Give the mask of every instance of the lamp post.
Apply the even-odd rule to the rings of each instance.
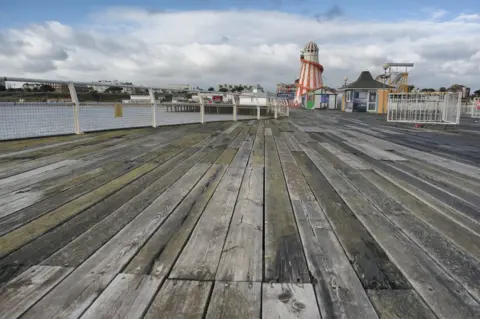
[[[344,87],[346,87],[348,79],[349,78],[345,76],[344,79]]]
[[[386,62],[383,66],[384,72],[384,74],[383,79],[384,77],[383,85],[383,90],[385,90],[385,84],[387,76],[387,74],[386,74],[388,67],[389,69],[389,64],[387,63]]]

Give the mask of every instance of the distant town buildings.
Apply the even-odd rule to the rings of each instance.
[[[133,85],[133,83],[131,82],[123,82],[115,80],[113,81],[103,80],[99,80],[101,81],[94,82],[93,81],[91,86],[93,90],[99,92],[99,93],[103,93],[109,89],[109,88],[114,87],[120,85]],[[123,87],[121,91],[118,93],[135,94],[140,92],[137,92],[139,89],[127,87]]]
[[[243,88],[243,91],[251,91],[256,88],[261,88],[263,91],[263,88],[258,84],[253,85],[251,84],[219,84],[217,87],[217,91],[219,91],[223,89],[227,89],[229,91],[236,88],[241,87]]]

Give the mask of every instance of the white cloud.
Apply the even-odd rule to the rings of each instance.
[[[385,61],[402,62],[414,62],[416,67],[411,70],[411,83],[420,87],[437,87],[460,83],[476,88],[480,87],[480,21],[477,14],[461,15],[450,21],[431,21],[427,15],[424,20],[397,22],[377,22],[340,19],[319,22],[314,18],[272,11],[238,11],[150,12],[145,10],[126,8],[115,8],[96,14],[82,27],[73,28],[55,21],[8,30],[0,37],[0,75],[82,80],[87,81],[106,79],[128,80],[138,84],[165,85],[171,83],[186,83],[207,86],[222,83],[261,83],[271,88],[278,82],[294,80],[298,75],[300,50],[309,41],[315,41],[320,47],[320,60],[325,69],[326,84],[333,86],[342,85],[344,76],[354,80],[362,70],[370,70],[374,75],[382,72],[382,66]]]

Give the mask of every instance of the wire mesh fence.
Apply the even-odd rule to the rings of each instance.
[[[461,107],[461,97],[460,93],[396,93],[389,94],[387,120],[389,122],[430,124],[459,125]]]
[[[28,88],[34,84],[41,88],[49,87],[53,89],[52,85],[57,85],[62,91],[58,93],[42,93],[37,90],[34,98],[44,100],[40,102],[28,102],[28,98],[32,98],[24,90],[23,97],[11,97],[18,102],[0,102],[0,140],[67,134],[80,134],[84,132],[167,125],[253,119],[287,116],[289,107],[287,102],[266,93],[233,93],[199,92],[189,93],[190,96],[197,96],[197,102],[160,102],[159,98],[173,93],[167,89],[142,87],[129,84],[115,84],[72,82],[18,78],[2,78],[6,81],[26,82]],[[213,96],[217,97],[222,96],[230,98],[222,102],[212,102]],[[131,95],[126,92],[137,92],[141,90],[143,95]],[[112,95],[112,92],[122,90],[122,94]],[[98,102],[98,98],[112,100]],[[81,94],[76,93],[79,88],[83,90]],[[99,93],[103,85],[105,90],[101,91],[103,95]],[[209,96],[204,100],[202,96]],[[131,100],[126,100],[126,95]],[[181,93],[186,94],[184,89]]]
[[[98,103],[86,102],[84,103],[80,103],[79,114],[80,129],[82,132],[86,132],[106,130],[128,128],[143,127],[152,126],[152,105],[143,103],[142,104],[124,103]]]
[[[21,103],[11,102],[0,102],[0,139],[14,139],[54,135],[71,134],[75,133],[74,118],[74,108],[72,103],[56,103],[34,102]]]

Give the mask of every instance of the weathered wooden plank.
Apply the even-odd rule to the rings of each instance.
[[[232,124],[223,132],[226,134],[232,133],[232,132],[240,126],[243,125],[241,122],[237,122]]]
[[[405,319],[409,318],[422,319],[435,319],[437,318],[413,289],[403,289],[399,290],[368,290],[367,292],[381,319]]]
[[[377,161],[361,153],[356,154],[370,164],[375,170],[379,174],[383,177],[419,199],[464,227],[468,229],[476,234],[480,234],[480,225],[473,219],[465,213],[465,208],[468,213],[476,214],[476,211],[470,206],[452,196],[447,193],[441,191],[436,188],[424,183],[420,180],[402,172],[380,161]],[[334,138],[330,137],[334,143],[349,151],[354,151],[354,149]]]
[[[113,140],[101,143],[72,150],[67,152],[46,157],[33,161],[27,161],[23,163],[17,164],[7,165],[3,165],[0,169],[0,178],[7,178],[16,175],[26,173],[29,171],[41,168],[55,163],[73,158],[77,160],[81,158],[81,155],[87,154],[91,156],[92,152],[97,151],[101,151],[108,147],[113,146],[120,144],[123,140]]]
[[[323,159],[319,156],[306,145],[302,145],[303,149],[342,198],[381,246],[388,252],[390,257],[406,276],[415,289],[440,318],[469,318],[480,312],[480,305],[470,296],[466,290],[437,265],[438,264],[413,242],[396,226],[387,219],[335,170],[326,165]]]
[[[123,271],[124,273],[139,274],[152,274],[159,278],[163,278],[167,275],[199,218],[223,175],[227,169],[227,165],[214,164],[169,217],[156,231],[142,248],[129,263]]]
[[[272,131],[271,127],[265,127],[264,135],[267,136],[272,136],[273,134],[272,135]]]
[[[477,195],[480,187],[480,181],[474,179],[459,173],[449,170],[418,160],[413,159],[408,162],[410,167],[421,173],[429,178],[437,181],[442,183],[446,183],[455,186],[473,194]]]
[[[140,319],[154,297],[162,281],[154,276],[148,276],[124,274],[118,274],[115,278],[81,317],[83,319],[112,319],[116,318],[129,319]]]
[[[362,142],[358,139],[351,138],[351,141],[345,143],[356,149],[367,154],[368,155],[378,160],[395,161],[405,161],[408,159],[383,150],[374,146],[374,145],[364,142]]]
[[[250,283],[246,282],[231,282],[225,283],[216,281],[209,304],[208,310],[206,315],[206,319],[223,319],[227,318],[232,319],[261,319],[261,294],[261,283],[257,282]]]
[[[251,153],[249,165],[251,165],[257,167],[264,167],[264,140],[263,123],[260,123],[258,127],[257,133],[254,141],[253,148]]]
[[[275,138],[275,142],[281,164],[281,168],[285,177],[286,184],[288,188],[289,195],[292,200],[311,201],[315,201],[314,195],[310,189],[309,185],[306,183],[302,173],[284,140],[280,138]]]
[[[175,161],[176,157],[171,159],[168,163],[158,169],[157,175],[153,176],[147,180],[130,185],[125,189],[105,201],[106,206],[102,207],[100,206],[94,211],[83,214],[87,220],[88,225],[92,226],[94,221],[92,217],[101,214],[105,215],[115,211],[87,231],[91,234],[97,234],[94,236],[88,236],[82,240],[76,240],[64,247],[44,261],[43,264],[54,265],[79,265],[126,225],[150,204],[161,194],[162,194],[183,175],[192,168],[199,159],[206,154],[205,150],[197,152],[192,148],[194,154],[182,162],[179,163]],[[132,201],[128,201],[132,196],[138,194]],[[65,231],[65,236],[71,236],[69,232]],[[155,182],[147,188],[148,183]],[[161,175],[164,175],[157,180]]]
[[[79,235],[98,221],[103,220],[88,231],[96,236],[87,236],[82,240],[72,242],[46,260],[44,264],[62,265],[66,264],[79,265],[134,218],[144,209],[153,202],[158,194],[162,193],[198,161],[205,162],[204,158],[210,156],[212,152],[206,147],[202,151],[195,153],[196,148],[191,148],[176,156],[152,172],[146,177],[135,182],[88,210],[84,213],[61,225],[37,240],[36,245],[26,245],[9,257],[10,263],[18,264],[18,260],[24,258],[22,263],[33,262],[39,262],[52,253]],[[121,207],[110,215],[115,208],[126,202],[140,191],[143,191],[131,201]],[[194,213],[203,201],[198,199],[191,208]],[[162,177],[147,188],[148,184],[160,176]],[[191,207],[183,204],[179,207]],[[187,199],[184,203],[191,203]],[[210,181],[213,185],[215,180]]]
[[[277,149],[274,142],[273,137],[267,136],[265,138],[265,230],[264,234],[265,246],[265,253],[264,257],[265,269],[265,280],[269,281],[286,282],[309,282],[308,271],[298,231],[296,226],[292,208],[288,194]]]
[[[442,178],[439,175],[433,176],[426,174],[421,170],[416,169],[408,162],[404,164],[400,163],[392,163],[391,165],[400,170],[416,178],[420,179],[424,182],[429,184],[441,190],[461,199],[469,204],[473,207],[480,207],[480,196],[478,196],[478,188],[471,189],[470,192],[465,190],[467,186],[466,184],[456,186],[451,184],[452,179],[446,178],[445,177],[445,181],[438,180]]]
[[[8,157],[11,155],[19,155],[34,151],[45,149],[53,148],[62,145],[80,143],[86,140],[90,140],[94,138],[94,136],[79,136],[69,135],[71,136],[36,138],[38,139],[20,139],[12,141],[4,141],[0,142],[1,149],[0,154],[2,154],[0,158]]]
[[[85,172],[77,175],[78,171],[72,170],[69,178],[64,180],[55,178],[39,183],[30,186],[12,193],[0,197],[0,218],[8,215],[52,196],[58,195],[63,192],[98,177],[107,172],[117,168],[121,163],[117,161],[111,161],[102,166],[100,162],[99,165],[94,165],[98,168],[90,169],[94,167],[92,166],[85,170]]]
[[[351,265],[322,210],[316,200],[304,201],[292,197],[298,187],[296,184],[308,185],[300,169],[283,141],[276,140],[293,207],[304,249],[311,279],[317,283],[314,287],[321,313],[323,318],[376,318],[375,312],[364,290],[360,281]],[[289,178],[288,174],[297,174],[297,178]],[[287,169],[286,162],[291,164]],[[337,292],[341,290],[341,295]]]
[[[241,147],[245,139],[246,138],[251,127],[249,126],[244,126],[242,129],[242,130],[234,140],[229,144],[229,148],[235,148],[237,149]]]
[[[430,256],[438,262],[442,268],[446,270],[449,274],[465,287],[468,291],[475,299],[480,300],[480,282],[480,263],[462,250],[459,249],[449,241],[443,237],[440,233],[418,218],[400,204],[392,199],[358,172],[343,172],[343,174],[350,182],[354,186],[381,212],[391,221],[394,223]],[[480,238],[476,237],[470,238],[480,243]]]
[[[262,249],[263,242],[262,238],[263,234],[263,202],[264,180],[263,167],[258,167],[248,166],[245,172],[226,240],[222,252],[216,276],[216,280],[232,281],[262,281],[263,276],[262,271],[263,266]]]
[[[20,317],[23,313],[38,301],[71,272],[74,268],[61,267],[39,266],[34,266],[29,269],[16,278],[0,288],[0,318],[13,319]]]
[[[11,215],[0,218],[0,235],[3,235],[39,217],[57,209],[70,202],[84,196],[104,185],[116,179],[132,170],[132,168],[135,168],[135,164],[116,162],[117,167],[85,183],[80,185],[74,189],[71,189],[61,193],[54,197],[50,197],[37,203],[36,204],[17,211],[16,214]]]
[[[315,297],[315,295],[311,284],[276,283],[264,283],[262,291],[262,318],[267,319],[271,318],[294,319],[303,318],[307,319],[314,318],[321,318]]]
[[[174,209],[193,187],[208,169],[210,165],[206,164],[197,164],[165,192],[157,198],[154,202],[93,255],[78,267],[74,271],[39,302],[25,314],[25,318],[78,317],[83,313],[144,244],[157,228],[161,225]],[[76,239],[82,241],[82,236]]]
[[[33,183],[40,181],[49,177],[45,177],[46,173],[50,173],[50,172],[66,166],[74,165],[78,161],[74,160],[64,160],[59,162],[48,165],[6,178],[0,179],[0,185],[1,189],[0,191],[0,195],[6,194],[24,186],[25,182],[29,182],[31,179]],[[19,184],[21,186],[15,186]]]
[[[302,152],[293,152],[296,161],[302,171],[316,198],[318,203],[325,213],[329,221],[344,249],[347,256],[359,277],[364,288],[373,289],[406,288],[410,287],[408,282],[375,241],[365,228],[356,217],[309,158]]]
[[[144,319],[169,318],[202,319],[205,312],[213,284],[212,282],[199,281],[167,280],[158,293],[147,312]]]
[[[175,167],[196,150],[192,148],[176,156],[144,176],[135,181],[119,191],[89,208],[82,213],[65,222],[4,258],[0,262],[0,269],[10,269],[10,271],[2,271],[0,277],[0,282],[7,280],[22,268],[39,263],[43,260],[80,235],[93,225],[107,216],[138,193],[144,191],[135,201],[124,206],[114,217],[107,217],[101,225],[97,226],[98,234],[82,242],[87,248],[73,249],[79,242],[74,242],[63,250],[49,258],[49,264],[56,265],[64,265],[70,263],[78,265],[145,208],[155,199],[155,195],[161,193],[181,176],[184,171],[178,172]],[[145,190],[147,186],[168,172],[167,176]],[[67,253],[71,248],[75,254]]]
[[[375,311],[364,290],[361,283],[344,252],[333,230],[313,227],[309,229],[300,223],[302,238],[306,253],[308,265],[312,275],[316,281],[315,289],[320,310],[323,318],[349,318],[353,319],[362,318],[368,319],[373,318],[377,318]]]
[[[74,216],[109,195],[117,191],[129,183],[155,168],[154,164],[147,163],[141,166],[79,198],[26,224],[0,237],[0,256],[4,256],[43,234],[50,229]]]
[[[293,133],[289,132],[282,132],[281,135],[283,139],[284,139],[291,151],[302,151],[302,150],[299,145],[298,141],[294,138]]]
[[[246,166],[251,152],[253,141],[244,141],[244,143],[233,160],[208,204],[191,237],[174,266],[170,274],[170,278],[176,278],[202,280],[208,279],[213,280],[215,276],[230,222]]]
[[[353,168],[358,169],[368,169],[371,167],[370,166],[359,158],[354,155],[350,153],[347,153],[335,146],[330,143],[320,143],[320,145],[334,155],[347,164]]]
[[[280,137],[280,133],[278,129],[274,123],[273,125],[271,125],[272,136],[273,135],[275,137]]]
[[[385,150],[393,150],[397,153],[415,158],[441,167],[445,169],[452,170],[467,176],[473,177],[480,181],[480,168],[470,165],[462,163],[449,159],[444,158],[433,154],[417,150],[394,143],[370,136],[357,132],[355,136],[371,143],[373,143],[378,147]]]
[[[450,239],[453,242],[479,260],[480,260],[480,233],[475,233],[457,223],[442,213],[441,213],[407,192],[395,184],[381,176],[375,171],[367,170],[361,172],[367,179],[385,192],[393,199],[405,207],[429,225],[435,228]]]

